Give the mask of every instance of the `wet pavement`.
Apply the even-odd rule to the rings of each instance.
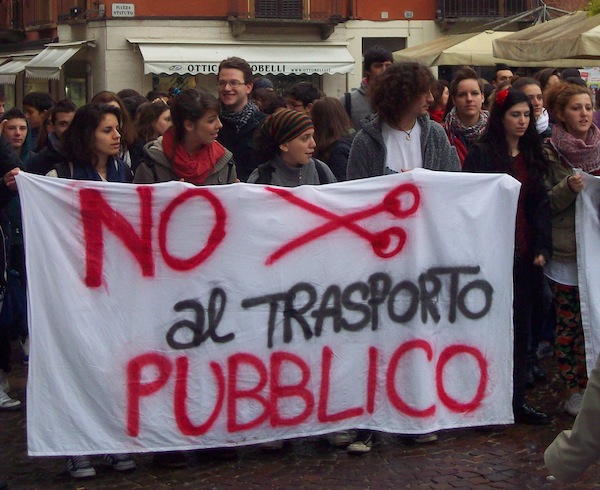
[[[464,429],[439,432],[439,442],[427,444],[409,444],[398,436],[383,434],[370,453],[360,456],[349,455],[345,450],[330,447],[320,437],[289,441],[280,452],[266,452],[255,447],[245,447],[223,454],[212,451],[198,451],[187,454],[188,464],[185,468],[171,470],[153,466],[151,455],[135,455],[137,470],[120,474],[93,457],[98,476],[92,479],[73,480],[66,471],[64,458],[31,458],[27,456],[25,410],[14,412],[0,412],[0,477],[8,481],[10,489],[215,489],[228,488],[259,489],[315,488],[374,489],[402,488],[429,489],[508,488],[513,489],[581,489],[600,488],[600,465],[593,465],[579,482],[569,485],[547,480],[548,474],[543,463],[543,451],[560,431],[571,426],[573,419],[561,411],[559,380],[553,375],[550,382],[539,384],[528,392],[530,402],[553,416],[552,424],[543,427],[519,425],[496,427],[484,430]],[[24,401],[27,370],[20,362],[20,353],[15,349],[14,366],[10,378],[12,396]],[[553,359],[547,359],[542,362],[548,373],[553,372]]]

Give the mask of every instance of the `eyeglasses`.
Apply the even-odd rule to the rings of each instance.
[[[234,88],[236,88],[242,85],[246,85],[244,84],[246,83],[238,80],[232,80],[228,81],[222,80],[218,80],[217,84],[219,88],[224,88],[228,85]]]
[[[304,104],[301,102],[292,102],[288,101],[286,104],[286,106],[288,109],[292,109],[302,107],[304,107]]]

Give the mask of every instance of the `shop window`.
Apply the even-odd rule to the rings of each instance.
[[[64,66],[65,93],[65,97],[73,103],[77,108],[85,105],[88,99],[87,88],[87,65],[85,62],[77,61],[69,61]]]
[[[35,79],[25,78],[24,89],[24,95],[25,95],[31,92],[40,92],[51,93],[49,85],[49,81],[45,79]]]
[[[152,84],[153,90],[161,91],[169,93],[173,90],[182,90],[188,88],[196,88],[196,78],[192,75],[162,75],[153,75],[153,82]]]

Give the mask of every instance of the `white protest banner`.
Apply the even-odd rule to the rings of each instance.
[[[582,173],[584,180],[584,189],[579,193],[576,203],[576,227],[578,276],[582,322],[585,340],[586,358],[586,365],[589,374],[595,365],[600,352],[600,303],[597,296],[600,286],[600,178],[592,176],[586,173]]]
[[[366,428],[404,434],[424,433],[446,428],[512,423],[512,269],[516,207],[520,184],[507,175],[446,173],[422,171],[324,186],[304,186],[292,189],[244,184],[200,188],[178,182],[148,186],[54,179],[20,173],[18,180],[25,229],[31,341],[27,413],[29,454],[39,456],[170,450],[229,446],[326,433],[347,428]]]

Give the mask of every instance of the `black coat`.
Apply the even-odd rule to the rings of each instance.
[[[242,182],[246,182],[253,170],[264,161],[255,150],[254,146],[254,135],[256,131],[262,124],[267,115],[260,112],[255,112],[248,123],[238,131],[233,123],[224,119],[220,119],[223,125],[216,140],[232,152],[236,165],[237,176]]]
[[[532,248],[534,257],[543,254],[547,262],[552,254],[552,216],[547,193],[541,176],[531,180],[528,194],[525,201],[525,209],[526,217],[533,230],[533,241]],[[488,144],[479,142],[471,148],[464,161],[463,171],[467,172],[496,173],[506,173],[498,169],[497,160],[497,151],[491,148]]]

